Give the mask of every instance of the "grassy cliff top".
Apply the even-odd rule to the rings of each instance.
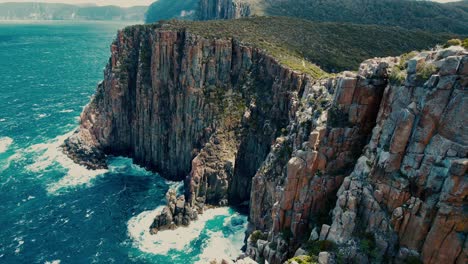
[[[427,49],[446,42],[452,36],[407,30],[396,27],[317,22],[284,17],[255,17],[233,20],[219,20],[202,22],[184,21],[178,21],[174,20],[164,24],[161,28],[184,30],[209,38],[228,38],[232,37],[244,43],[261,48],[284,64],[296,70],[307,72],[315,76],[321,72],[310,63],[314,63],[329,72],[336,72],[344,70],[356,70],[363,60],[374,57],[395,56],[414,50]]]

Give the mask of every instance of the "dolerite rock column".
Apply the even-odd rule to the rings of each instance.
[[[321,229],[321,237],[346,246],[349,258],[368,258],[365,252],[354,246],[353,241],[367,239],[361,234],[372,234],[375,238],[376,250],[379,255],[398,261],[404,261],[410,258],[419,258],[425,263],[464,263],[468,262],[466,201],[468,194],[468,179],[467,175],[468,161],[468,120],[465,113],[468,108],[468,52],[459,46],[446,49],[419,53],[407,62],[405,67],[406,79],[400,84],[394,83],[387,86],[378,115],[377,124],[373,131],[372,138],[356,165],[353,172],[346,178],[338,193],[338,200],[333,211],[333,220],[331,226],[325,224]]]
[[[268,241],[262,241],[257,245],[249,244],[248,253],[259,261],[265,259],[272,263],[282,263],[290,257],[291,252],[295,252],[300,242],[309,239],[310,230],[320,228],[322,223],[330,221],[327,215],[335,201],[336,193],[344,178],[352,169],[363,148],[370,136],[387,81],[389,69],[398,61],[394,58],[368,60],[363,63],[358,73],[344,72],[336,78],[319,81],[305,87],[302,98],[298,104],[297,112],[286,130],[288,134],[277,139],[274,147],[253,179],[251,197],[250,220],[254,229],[269,232]]]

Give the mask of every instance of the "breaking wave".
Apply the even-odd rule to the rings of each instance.
[[[65,188],[78,186],[79,185],[89,185],[94,178],[107,172],[108,171],[103,169],[99,170],[90,170],[76,163],[63,153],[61,147],[65,139],[67,139],[73,132],[72,130],[70,133],[57,137],[46,143],[44,143],[33,145],[26,149],[26,153],[34,153],[38,155],[34,158],[34,162],[25,168],[32,172],[46,172],[50,170],[56,169],[55,165],[59,165],[66,170],[65,176],[56,182],[49,184],[47,188],[49,193],[53,194]]]
[[[149,228],[155,216],[165,207],[161,206],[153,210],[144,212],[130,219],[127,224],[129,237],[132,239],[134,247],[138,248],[142,252],[159,255],[167,255],[169,251],[183,255],[186,252],[191,252],[191,244],[202,237],[206,237],[202,242],[202,252],[197,258],[199,263],[206,263],[210,260],[218,258],[235,258],[241,253],[240,249],[242,248],[245,228],[247,223],[246,217],[232,212],[232,209],[226,207],[211,209],[207,210],[187,227],[180,227],[174,230],[159,231],[156,235],[150,235]],[[224,220],[217,226],[216,230],[211,230],[213,229],[206,224],[212,221],[216,221],[217,217],[224,217]]]

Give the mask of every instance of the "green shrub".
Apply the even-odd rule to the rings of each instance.
[[[414,51],[407,53],[401,55],[400,57],[400,61],[398,65],[398,66],[400,70],[404,70],[406,68],[406,64],[408,61],[409,60],[413,58],[417,55],[418,55],[418,52]]]
[[[362,251],[368,255],[369,255],[372,250],[374,249],[375,245],[373,241],[366,239],[364,239],[360,241],[360,247]]]
[[[308,241],[305,247],[306,250],[310,256],[318,256],[319,253],[325,251],[332,252],[336,250],[337,248],[336,244],[334,242],[327,240],[321,240],[317,241]]]
[[[465,47],[463,48],[468,49],[468,38],[465,38],[462,43],[462,47]]]
[[[405,70],[401,70],[399,67],[395,66],[396,67],[393,67],[391,72],[389,76],[389,81],[390,83],[395,85],[399,85],[403,84],[406,79],[407,75]]]
[[[330,101],[330,100],[326,98],[322,98],[320,101],[320,106],[322,107],[326,107]]]
[[[451,46],[458,46],[462,45],[462,41],[459,39],[452,39],[448,40],[444,46],[446,48],[450,47]]]
[[[432,76],[431,75],[435,73],[437,69],[436,68],[434,64],[427,63],[423,62],[422,62],[418,64],[416,68],[416,75],[418,80],[420,81],[424,81],[428,79]]]
[[[285,263],[290,264],[294,262],[295,262],[299,264],[314,264],[318,263],[318,259],[316,256],[312,256],[302,255],[290,259]]]
[[[265,234],[262,232],[258,230],[254,231],[251,235],[250,238],[253,244],[256,244],[258,240],[266,240],[267,238],[267,234]]]
[[[375,241],[375,236],[374,234],[369,232],[365,232],[365,233],[358,234],[358,236],[361,240],[360,241],[360,248],[362,252],[370,257],[375,260],[379,257],[378,252],[378,250]]]

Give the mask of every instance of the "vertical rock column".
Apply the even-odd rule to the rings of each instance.
[[[468,193],[467,176],[468,130],[466,117],[463,112],[468,106],[467,94],[468,58],[466,50],[452,46],[452,48],[420,53],[407,62],[405,70],[407,77],[403,84],[394,83],[386,88],[380,109],[376,127],[363,155],[359,160],[350,176],[346,178],[338,193],[338,201],[333,212],[333,225],[322,227],[322,238],[349,245],[349,241],[365,239],[360,234],[371,233],[375,235],[376,250],[379,254],[402,261],[411,257],[421,258],[424,263],[463,263],[467,261],[466,235],[467,231],[466,223],[468,219],[464,207]],[[369,257],[367,252],[351,247],[349,258],[360,256]]]

